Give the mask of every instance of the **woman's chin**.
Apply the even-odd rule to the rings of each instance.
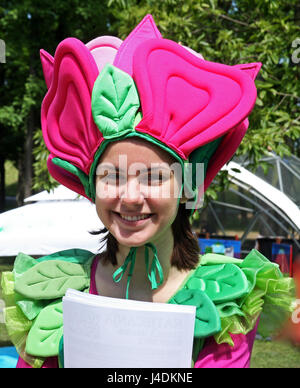
[[[149,238],[140,236],[137,236],[134,234],[131,236],[126,237],[122,236],[115,236],[115,237],[120,245],[128,247],[136,247],[143,246],[151,239],[150,235]]]

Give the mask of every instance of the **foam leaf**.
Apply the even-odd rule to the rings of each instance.
[[[198,338],[203,338],[216,333],[221,330],[221,326],[219,314],[214,304],[210,299],[204,292],[197,290],[181,289],[168,303],[185,305],[196,306],[196,316],[195,325],[194,336]]]
[[[134,130],[135,121],[136,115],[140,105],[138,93],[136,87],[132,78],[126,73],[109,64],[107,64],[100,74],[95,83],[92,95],[92,111],[94,120],[99,129],[102,133],[105,139],[113,138],[125,134]]]
[[[89,279],[87,274],[81,265],[63,261],[61,260],[52,260],[39,263],[25,272],[20,278],[16,279],[15,287],[15,291],[28,298],[36,300],[43,299],[55,299],[63,296],[68,288],[74,288],[78,290],[81,290],[85,288],[89,285]]]
[[[205,292],[213,301],[218,303],[233,300],[242,296],[248,291],[248,282],[246,277],[236,264],[221,264],[219,265],[215,265],[201,266],[196,270],[195,275],[187,282],[186,287],[193,289],[199,289]]]
[[[60,300],[52,303],[42,310],[34,322],[29,332],[28,337],[26,343],[26,353],[41,357],[49,357],[54,356],[58,354],[59,344],[61,338],[63,334],[63,318],[62,301]]]

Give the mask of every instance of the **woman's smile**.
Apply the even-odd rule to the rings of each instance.
[[[151,213],[145,214],[133,214],[135,213],[129,214],[116,212],[112,211],[113,215],[115,216],[118,221],[127,226],[133,226],[133,227],[137,226],[141,226],[143,225],[151,219],[151,218],[155,215]]]

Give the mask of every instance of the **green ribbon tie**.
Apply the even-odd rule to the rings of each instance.
[[[158,258],[157,251],[155,247],[152,243],[147,243],[145,246],[145,261],[148,279],[150,280],[152,290],[157,289],[163,282],[163,271],[160,263]],[[113,279],[116,283],[120,282],[123,276],[127,269],[128,265],[130,265],[127,277],[126,298],[129,299],[129,290],[130,282],[132,277],[135,264],[136,257],[137,247],[131,247],[129,253],[125,260],[123,265],[116,270],[113,275]],[[151,249],[153,254],[153,259],[151,264],[150,273],[149,270],[149,249]],[[159,281],[157,283],[157,273],[159,277]]]
[[[145,260],[148,278],[150,280],[152,289],[157,289],[163,282],[163,271],[161,265],[159,261],[156,247],[151,243],[147,243],[145,246]],[[149,272],[149,248],[152,250],[153,256],[150,273]],[[156,276],[158,272],[159,278],[159,283],[157,283]]]

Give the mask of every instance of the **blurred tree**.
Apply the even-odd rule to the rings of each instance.
[[[45,176],[38,158],[33,158],[33,141],[34,135],[40,128],[40,110],[42,99],[46,92],[46,87],[43,78],[39,55],[39,51],[42,47],[53,55],[58,43],[66,37],[73,36],[85,41],[89,41],[96,36],[107,33],[107,7],[105,1],[96,2],[91,0],[87,0],[84,4],[78,0],[72,0],[65,2],[54,0],[26,0],[21,2],[17,0],[2,0],[0,8],[0,38],[6,42],[6,63],[0,65],[0,133],[1,137],[0,148],[0,172],[4,170],[2,166],[7,159],[12,160],[18,169],[19,173],[19,181],[17,197],[19,205],[23,204],[23,199],[31,194],[33,186],[38,189],[43,188],[44,180],[39,178],[40,173],[45,178],[45,182],[49,182],[49,176]],[[4,185],[0,184],[0,209],[3,210],[3,199],[5,198]],[[43,147],[41,142],[37,146],[34,156],[39,154],[39,148]],[[4,181],[4,172],[0,179]]]

